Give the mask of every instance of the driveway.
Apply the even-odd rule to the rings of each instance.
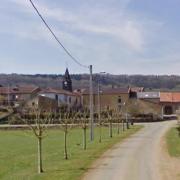
[[[122,143],[117,144],[111,149],[106,152],[100,159],[96,161],[82,179],[85,180],[161,180],[160,167],[160,155],[161,151],[160,145],[160,141],[163,136],[168,129],[176,122],[174,121],[166,121],[168,122],[146,123],[144,125],[145,127],[140,131],[126,140]]]

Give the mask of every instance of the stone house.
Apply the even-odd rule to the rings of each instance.
[[[107,108],[114,109],[118,109],[120,110],[124,104],[128,101],[129,97],[129,88],[113,88],[109,89],[104,89],[100,90],[100,104],[101,110],[106,110]],[[81,91],[82,95],[82,103],[83,107],[88,108],[89,108],[89,91],[87,90],[83,90]],[[97,112],[98,108],[98,91],[94,91],[93,94],[94,111]]]
[[[164,118],[174,116],[175,118],[176,110],[178,110],[180,107],[180,92],[139,92],[141,93],[137,93],[137,100],[141,102],[141,110],[145,112],[143,113],[152,113],[157,115],[163,119]]]
[[[67,91],[60,89],[47,88],[40,91],[37,96],[33,98],[26,103],[26,107],[31,107],[29,108],[37,107],[42,110],[51,111],[55,111],[59,109],[61,107],[66,107],[70,109],[79,109],[81,106],[81,98],[80,94],[72,92]]]
[[[0,87],[0,94],[2,101],[0,103],[1,105],[5,105],[18,106],[23,103],[31,99],[36,96],[40,92],[40,88],[35,86],[17,86],[13,87]]]
[[[180,109],[180,92],[160,92],[160,104],[162,108],[162,114],[163,116],[176,114],[176,111]]]

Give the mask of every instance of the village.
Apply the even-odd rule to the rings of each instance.
[[[176,118],[176,112],[180,107],[180,92],[148,91],[142,87],[123,87],[119,88],[114,87],[105,89],[99,88],[94,88],[93,93],[93,101],[94,113],[98,113],[98,109],[103,112],[109,109],[118,111],[125,114],[126,113],[137,122],[146,121],[158,121],[168,119],[172,119]],[[90,97],[89,89],[73,89],[72,81],[69,72],[66,68],[62,84],[62,89],[57,89],[49,87],[41,89],[43,88],[30,85],[22,86],[6,87],[0,86],[1,110],[10,108],[10,112],[6,114],[1,113],[2,119],[10,114],[12,117],[13,111],[12,113],[13,109],[19,110],[24,108],[29,109],[37,108],[47,112],[57,112],[60,107],[66,107],[67,110],[73,110],[80,111],[83,109],[89,109],[89,95]]]
[[[180,76],[179,45],[180,39],[179,32],[180,28],[179,13],[180,1],[176,0],[157,1],[129,0],[67,0],[55,1],[45,0],[2,0],[0,8],[0,21],[1,25],[0,32],[0,85],[0,180],[180,180]]]

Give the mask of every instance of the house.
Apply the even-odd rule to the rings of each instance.
[[[180,92],[160,92],[160,103],[162,107],[162,112],[163,116],[176,114],[176,112],[179,108],[180,110]]]
[[[160,104],[160,92],[138,92],[137,95],[137,102],[138,102],[141,114],[151,114],[155,115],[160,118],[162,117],[162,108]]]
[[[14,87],[0,87],[0,96],[2,100],[0,103],[1,105],[5,105],[18,106],[22,103],[34,97],[40,92],[40,88],[36,86],[16,86]]]
[[[138,99],[154,103],[159,103],[160,96],[160,92],[139,92],[138,91],[137,96]]]
[[[58,102],[55,100],[54,99],[39,95],[37,95],[37,96],[33,98],[26,102],[25,107],[24,105],[25,109],[27,109],[25,108],[32,109],[37,108],[42,111],[51,112],[56,112],[58,108]]]
[[[67,91],[60,89],[59,89],[48,88],[43,90],[38,94],[41,96],[48,97],[48,98],[56,100],[58,102],[58,106],[65,105],[67,105],[69,107],[73,107],[77,106],[77,107],[81,105],[81,98],[79,94],[77,93]]]
[[[108,108],[113,109],[121,109],[124,104],[128,101],[129,97],[129,88],[112,88],[108,89],[101,89],[99,93],[100,100],[100,104],[101,110],[104,110]],[[89,90],[83,89],[82,91],[81,89],[82,97],[82,103],[83,107],[88,108],[89,108]],[[93,95],[93,97],[94,109],[96,113],[98,109],[98,91],[94,90]]]
[[[137,98],[137,93],[142,92],[144,92],[145,88],[144,90],[144,87],[130,87],[129,90],[129,97],[132,98]]]
[[[141,92],[137,93],[137,99],[141,104],[141,110],[142,110],[146,113],[151,113],[159,115],[162,119],[168,117],[175,117],[176,111],[177,110],[180,108],[180,92]]]
[[[61,107],[66,107],[70,109],[77,109],[81,108],[81,95],[77,93],[66,91],[61,89],[47,88],[42,90],[41,90],[36,97],[33,98],[26,103],[26,107],[33,108],[33,107],[37,107],[42,110],[49,111],[56,111]]]

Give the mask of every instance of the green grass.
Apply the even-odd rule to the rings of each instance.
[[[171,128],[168,132],[166,137],[168,138],[166,138],[167,142],[168,151],[170,155],[171,156],[176,157],[180,157],[180,137],[178,136],[178,132],[176,128],[174,127],[175,128]]]
[[[95,129],[95,135],[96,139],[92,142],[89,141],[89,130],[88,133],[88,137],[87,150],[83,150],[82,145],[82,129],[73,129],[69,131],[68,138],[68,144],[69,160],[63,160],[64,153],[63,148],[63,132],[59,130],[52,130],[48,131],[48,135],[43,141],[43,167],[45,172],[39,176],[37,173],[37,139],[33,136],[31,131],[0,131],[0,179],[7,180],[34,180],[38,179],[49,180],[74,180],[79,179],[82,175],[88,168],[94,160],[98,158],[101,154],[109,148],[116,143],[121,141],[125,138],[138,131],[142,126],[135,126],[127,131],[119,133],[121,134],[117,136],[117,131],[118,130],[114,129],[114,137],[109,139],[108,134],[108,128],[103,128],[102,131],[103,136],[102,143],[98,143],[98,131],[99,130]]]

